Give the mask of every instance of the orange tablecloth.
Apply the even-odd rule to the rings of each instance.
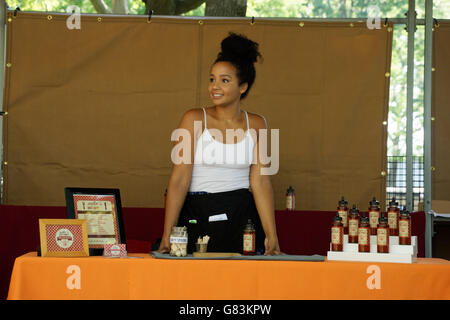
[[[129,259],[95,257],[75,258],[45,258],[39,257],[34,252],[18,257],[15,261],[9,289],[8,299],[197,299],[205,300],[246,299],[256,300],[261,299],[277,300],[306,299],[450,299],[450,262],[442,259],[419,258],[415,264],[340,262],[335,261],[317,262],[283,261],[227,260],[182,260],[156,259],[147,254],[135,254]]]

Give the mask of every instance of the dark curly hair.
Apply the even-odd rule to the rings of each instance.
[[[258,58],[263,58],[258,50],[259,44],[247,38],[246,36],[230,32],[228,36],[221,41],[221,51],[218,55],[214,63],[221,62],[229,62],[236,68],[239,81],[239,85],[245,83],[249,84],[247,90],[241,95],[240,100],[244,99],[248,94],[254,82],[256,75],[254,64]]]

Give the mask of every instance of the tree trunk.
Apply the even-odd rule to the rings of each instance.
[[[112,12],[112,10],[105,4],[103,0],[90,0],[95,9],[98,13],[105,14],[111,14]]]
[[[187,12],[192,10],[198,7],[206,1],[204,0],[142,0],[146,5],[146,15],[153,9],[153,14],[160,15],[180,15]]]
[[[247,4],[247,0],[229,0],[225,1],[221,0],[206,0],[205,16],[210,16],[233,17],[245,17],[246,15]]]
[[[112,12],[118,14],[127,14],[129,13],[128,4],[128,0],[113,0],[113,4],[112,5],[113,7]]]

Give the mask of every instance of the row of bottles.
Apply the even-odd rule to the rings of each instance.
[[[399,235],[399,244],[404,245],[411,245],[411,219],[409,211],[405,210],[401,210],[396,206],[398,211],[392,221],[389,220],[389,210],[387,218],[384,213],[380,213],[379,207],[379,203],[374,197],[370,204],[368,215],[361,215],[355,204],[349,211],[345,211],[347,209],[347,203],[342,196],[336,215],[333,220],[331,235],[332,251],[343,251],[343,238],[344,234],[348,234],[348,243],[358,243],[358,252],[370,252],[370,235],[377,235],[377,253],[389,253],[389,236],[395,235]],[[376,220],[375,226],[375,214],[372,212],[377,212],[380,214]],[[344,223],[347,219],[347,233],[345,232],[346,228]],[[395,199],[389,204],[396,204]]]
[[[398,202],[394,198],[389,202],[389,206],[387,212],[387,217],[389,229],[389,236],[399,236],[399,228],[400,210]],[[368,213],[369,225],[370,231],[370,235],[376,235],[379,221],[381,217],[381,213],[380,204],[374,196],[373,199],[369,202]],[[338,204],[337,210],[340,217],[341,216],[344,229],[344,234],[349,234],[349,220],[351,215],[359,214],[359,210],[355,206],[349,210],[348,203],[342,195],[342,197]]]

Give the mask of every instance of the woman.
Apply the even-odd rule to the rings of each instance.
[[[240,101],[247,96],[255,78],[254,64],[261,55],[258,50],[258,44],[241,35],[232,33],[220,43],[222,49],[211,69],[208,89],[213,106],[205,108],[191,109],[184,114],[178,128],[190,131],[191,161],[187,163],[174,164],[169,182],[167,193],[163,236],[158,251],[162,253],[170,251],[170,236],[172,225],[188,226],[188,253],[193,252],[197,238],[205,235],[209,235],[208,251],[223,252],[242,252],[243,242],[243,230],[249,218],[256,225],[256,250],[267,255],[280,254],[275,222],[273,192],[269,175],[261,175],[262,165],[258,157],[259,129],[266,129],[266,122],[263,116],[240,110]],[[203,124],[194,126],[194,121]],[[230,132],[235,135],[230,140]]]

